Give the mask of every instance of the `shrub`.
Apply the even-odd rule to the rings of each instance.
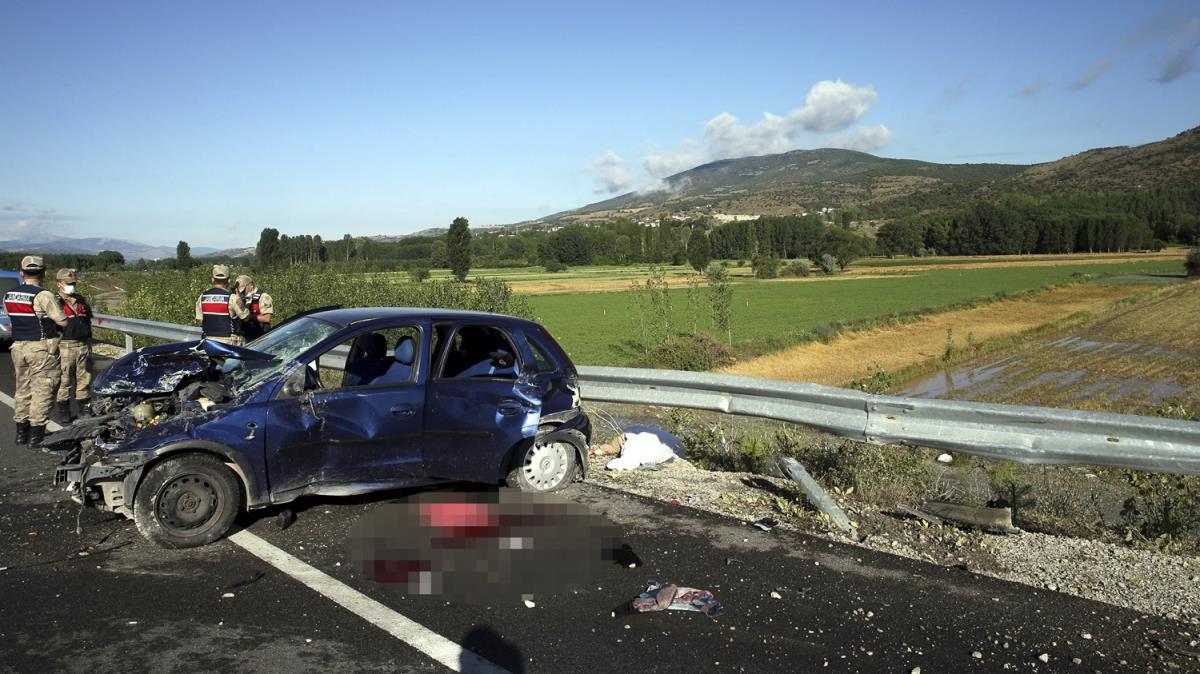
[[[781,262],[777,257],[764,255],[755,258],[752,264],[752,268],[756,277],[762,279],[771,279],[776,278],[779,274]]]
[[[1014,461],[1001,461],[988,472],[989,482],[994,498],[992,503],[997,507],[1011,507],[1014,522],[1018,521],[1021,515],[1021,511],[1026,507],[1032,507],[1037,504],[1031,496],[1033,486],[1022,479],[1020,468]]]
[[[427,280],[430,276],[430,269],[428,265],[424,263],[413,263],[407,268],[407,272],[412,281],[419,283]]]
[[[1190,250],[1185,260],[1185,267],[1189,276],[1194,277],[1200,276],[1200,247],[1197,247]]]
[[[782,274],[786,276],[801,277],[808,277],[811,269],[811,264],[806,260],[794,260],[787,265]]]
[[[665,341],[648,349],[639,365],[643,367],[648,367],[690,371],[706,371],[732,364],[734,360],[729,349],[724,343],[703,334],[685,334],[668,337]]]
[[[705,470],[762,474],[773,472],[773,466],[778,456],[777,449],[762,436],[751,434],[738,435],[734,425],[721,422],[707,423],[698,418],[694,412],[672,408],[666,415],[670,431],[679,438],[689,461]]]
[[[1160,252],[1166,248],[1166,244],[1160,239],[1154,238],[1149,246],[1149,249],[1154,252]]]
[[[886,394],[897,384],[895,375],[878,365],[869,366],[868,374],[853,380],[849,384],[849,388],[871,394]]]
[[[546,272],[553,273],[558,273],[566,271],[569,268],[563,263],[555,259],[551,259],[546,261],[543,266]]]
[[[1126,480],[1135,493],[1124,502],[1121,514],[1126,523],[1126,540],[1132,542],[1139,540],[1148,541],[1165,550],[1179,548],[1200,524],[1200,479],[1194,477],[1129,471],[1126,475]]]
[[[825,274],[830,275],[835,274],[839,269],[838,263],[836,258],[829,254],[823,254],[817,262],[817,264]]]

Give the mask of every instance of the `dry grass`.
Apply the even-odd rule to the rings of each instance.
[[[975,344],[994,338],[1013,336],[1063,319],[1080,312],[1094,312],[1105,308],[1115,301],[1143,292],[1146,288],[1136,285],[1079,284],[1038,293],[1017,299],[1000,301],[976,308],[946,312],[893,328],[879,328],[840,337],[828,344],[810,343],[743,362],[723,371],[731,374],[838,385],[867,374],[870,368],[877,367],[890,371],[898,371],[942,355],[946,351],[948,329],[953,329],[955,344],[961,348],[969,334]]]

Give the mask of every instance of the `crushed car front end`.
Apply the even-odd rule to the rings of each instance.
[[[229,359],[263,362],[273,360],[270,355],[204,340],[149,347],[124,356],[98,377],[93,387],[92,414],[45,438],[45,448],[64,452],[63,460],[56,470],[54,483],[65,486],[77,503],[131,517],[130,502],[146,466],[161,456],[181,447],[211,451],[229,464],[248,487],[250,500],[255,500],[249,485],[254,484],[254,454],[241,455],[236,451],[239,437],[244,438],[240,417],[264,387],[239,392],[222,368]]]

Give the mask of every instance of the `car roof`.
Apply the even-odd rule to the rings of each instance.
[[[501,324],[529,324],[533,322],[519,318],[501,314],[474,311],[427,308],[397,307],[369,307],[359,308],[333,309],[315,312],[307,315],[344,326],[375,320],[406,319],[428,319],[436,321],[457,321],[467,319],[473,319]]]

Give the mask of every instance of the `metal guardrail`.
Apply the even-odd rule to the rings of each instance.
[[[93,327],[123,332],[125,336],[125,347],[127,352],[132,352],[134,348],[133,336],[143,336],[171,341],[187,341],[200,339],[202,335],[201,329],[197,326],[185,326],[176,324],[103,314],[96,314],[93,319]]]
[[[580,367],[581,392],[586,400],[682,407],[781,420],[815,427],[846,438],[879,444],[900,444],[940,449],[1030,464],[1087,464],[1179,474],[1200,474],[1200,423],[1139,416],[1025,406],[885,396],[813,384],[792,383],[728,375],[628,368]]]
[[[898,444],[933,448],[1030,464],[1086,464],[1178,474],[1200,474],[1200,423],[1138,416],[1037,407],[885,396],[826,386],[718,374],[645,369],[579,366],[581,396],[588,401],[672,406],[779,420],[814,427],[845,438],[880,444]],[[132,334],[177,341],[198,339],[201,331],[195,327],[98,314],[95,326],[125,332],[127,349],[132,349]]]

